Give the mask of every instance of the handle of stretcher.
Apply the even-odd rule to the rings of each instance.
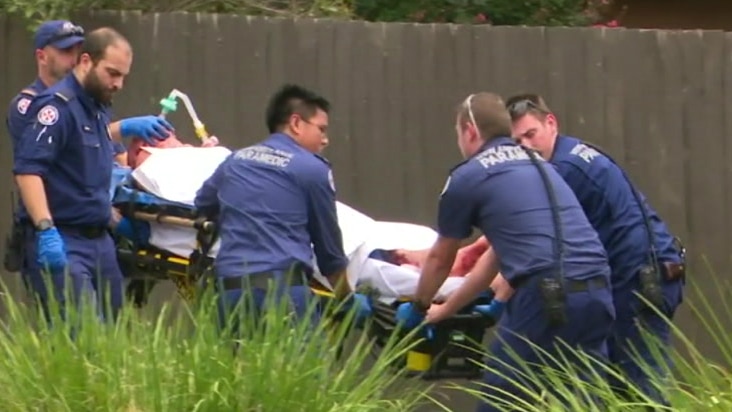
[[[134,212],[134,217],[137,219],[147,221],[174,225],[176,226],[187,227],[209,231],[214,229],[215,223],[211,221],[201,221],[171,216],[167,216],[141,212]]]
[[[439,323],[446,326],[448,325],[462,322],[466,320],[471,320],[476,319],[476,316],[480,316],[485,322],[485,326],[489,327],[495,324],[495,320],[488,312],[489,305],[477,305],[472,308],[471,313],[463,313],[454,315],[450,318]],[[427,340],[431,340],[434,338],[435,330],[434,331],[435,325],[427,325],[425,332]]]
[[[490,305],[477,305],[473,308],[473,312],[484,316],[490,316],[488,312],[490,307]]]

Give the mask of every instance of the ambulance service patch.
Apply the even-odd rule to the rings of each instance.
[[[24,97],[19,100],[17,104],[17,109],[20,114],[26,114],[28,108],[31,101],[29,98]]]
[[[58,121],[59,115],[58,109],[50,105],[46,105],[38,112],[37,119],[39,123],[45,126],[50,126],[54,124]]]

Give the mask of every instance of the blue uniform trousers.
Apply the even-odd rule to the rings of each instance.
[[[65,245],[68,263],[66,270],[49,273],[37,263],[37,241],[33,228],[28,225],[25,234],[25,262],[29,284],[37,297],[46,318],[50,323],[49,294],[48,287],[52,288],[57,303],[61,311],[62,320],[66,318],[66,297],[73,299],[78,311],[82,302],[92,305],[101,319],[116,319],[123,302],[123,277],[117,259],[116,249],[112,238],[109,233],[101,229],[92,236],[82,228],[62,226],[57,227]]]
[[[671,360],[663,346],[670,345],[670,327],[669,323],[682,300],[682,291],[683,285],[681,281],[663,282],[664,307],[659,309],[666,319],[647,306],[634,292],[639,289],[637,276],[634,282],[630,282],[624,287],[613,292],[615,305],[618,309],[614,330],[608,342],[610,360],[636,388],[656,402],[668,405],[668,403],[658,391],[653,383],[654,379],[666,377],[667,368],[671,368]],[[611,383],[623,395],[627,389],[624,384],[616,379],[611,379]],[[654,350],[649,344],[649,338],[651,345],[662,345]]]
[[[236,337],[240,337],[240,324],[249,327],[256,327],[269,310],[274,310],[281,305],[290,315],[294,315],[294,321],[309,321],[311,325],[316,325],[320,320],[320,307],[314,306],[317,298],[305,281],[301,281],[294,284],[289,280],[284,271],[278,271],[267,277],[273,281],[268,285],[262,281],[247,283],[246,277],[231,278],[227,281],[223,278],[216,278],[218,318],[219,327],[223,330],[227,329]],[[240,287],[227,287],[224,283],[240,284]],[[281,311],[277,312],[284,315],[286,312]],[[272,305],[276,305],[273,309]]]
[[[497,336],[490,346],[487,368],[481,390],[491,404],[482,402],[476,407],[478,412],[525,410],[516,399],[521,399],[527,402],[534,402],[532,395],[539,390],[532,383],[538,378],[524,378],[535,374],[541,380],[541,367],[558,367],[560,371],[567,368],[566,363],[570,362],[580,368],[576,372],[581,379],[590,379],[590,371],[583,371],[583,366],[573,353],[567,351],[565,345],[570,347],[575,351],[579,350],[606,364],[608,355],[607,340],[611,332],[615,313],[612,301],[612,293],[609,287],[566,293],[566,308],[567,322],[560,326],[551,326],[547,319],[538,283],[529,280],[525,286],[518,287],[514,295],[509,301],[498,325]],[[559,366],[553,365],[552,358],[560,362]],[[601,375],[601,369],[594,372]]]

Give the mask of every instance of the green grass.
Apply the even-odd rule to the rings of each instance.
[[[732,333],[730,328],[732,317],[732,306],[727,300],[727,291],[732,290],[732,282],[714,277],[716,293],[705,293],[694,283],[687,284],[684,305],[690,308],[693,316],[703,327],[703,332],[715,345],[715,349],[721,353],[721,363],[713,362],[707,354],[699,351],[692,339],[671,322],[674,345],[673,349],[664,348],[650,336],[646,336],[646,341],[657,360],[664,352],[671,357],[672,365],[666,371],[668,379],[648,371],[654,378],[654,386],[671,402],[671,407],[664,406],[647,397],[636,388],[631,386],[632,400],[621,398],[612,390],[606,379],[596,375],[587,382],[582,382],[578,377],[576,367],[565,358],[553,358],[560,365],[558,369],[543,369],[544,381],[522,363],[511,371],[521,376],[535,388],[519,385],[527,400],[514,399],[509,405],[526,412],[555,411],[589,412],[642,411],[650,410],[661,411],[714,411],[727,412],[732,411],[732,374],[728,366],[732,363]],[[578,357],[584,365],[622,379],[618,372],[566,347],[566,352]],[[489,398],[480,391],[481,387],[458,387],[447,385],[455,389],[467,392],[479,399],[507,407],[494,398]],[[451,411],[448,405],[440,405],[444,411]],[[599,398],[604,406],[598,407],[596,403]],[[558,399],[564,400],[564,404],[560,404]]]
[[[232,341],[222,337],[216,329],[210,296],[200,304],[173,311],[168,303],[151,318],[132,308],[125,308],[117,325],[104,325],[95,321],[89,312],[74,316],[84,327],[75,339],[70,339],[68,327],[46,328],[34,320],[39,317],[6,293],[3,299],[4,320],[0,332],[0,385],[2,389],[3,411],[122,411],[126,412],[201,411],[414,411],[417,404],[426,401],[425,386],[405,379],[394,364],[412,345],[394,340],[375,357],[376,350],[365,335],[349,330],[344,323],[335,328],[322,325],[311,331],[305,324],[289,327],[283,307],[270,311],[266,328],[255,327],[246,319],[243,326],[252,332],[239,341],[236,353]],[[673,379],[658,382],[659,389],[671,400],[674,411],[732,411],[732,378],[727,366],[732,362],[732,334],[728,325],[732,315],[732,305],[726,301],[725,291],[732,289],[732,281],[716,282],[717,296],[703,295],[695,284],[688,284],[685,302],[718,350],[720,363],[713,362],[696,348],[694,342],[674,325]],[[580,385],[576,370],[560,359],[566,367],[549,373],[543,384],[524,369],[519,372],[539,386],[539,390],[527,390],[529,401],[514,400],[513,406],[525,411],[642,411],[646,407],[664,408],[639,394],[633,402],[617,398],[603,378]],[[557,396],[570,400],[569,408],[559,407],[557,399],[548,395],[547,388],[553,388]],[[462,385],[456,389],[481,397],[480,388],[473,385]],[[440,405],[435,399],[431,410],[463,411],[448,404]],[[345,341],[346,349],[339,358],[334,340]],[[590,400],[601,398],[607,406],[598,409]],[[586,357],[581,357],[586,364],[603,368]],[[440,382],[449,387],[456,384]]]
[[[7,294],[4,299],[5,318],[0,336],[0,382],[3,412],[47,411],[51,412],[72,411],[178,412],[185,411],[411,411],[422,394],[416,387],[400,384],[399,394],[389,393],[400,377],[400,371],[391,366],[392,361],[406,350],[407,346],[392,341],[382,357],[374,359],[374,349],[364,334],[347,337],[347,322],[329,328],[324,324],[310,331],[304,326],[288,327],[283,306],[269,312],[267,328],[259,328],[239,341],[235,354],[233,341],[222,338],[215,327],[212,300],[204,298],[201,305],[173,314],[167,304],[152,321],[130,308],[126,308],[115,326],[96,323],[91,311],[70,315],[68,324],[83,324],[75,340],[70,338],[69,327],[59,326],[50,329],[32,320],[37,316]],[[340,358],[333,339],[347,339],[347,349]]]

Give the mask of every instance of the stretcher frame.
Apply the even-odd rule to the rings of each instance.
[[[216,222],[199,218],[191,208],[178,205],[136,204],[133,200],[116,204],[125,217],[150,222],[168,224],[196,229],[198,246],[189,257],[183,257],[152,246],[140,247],[125,239],[116,238],[118,258],[123,274],[131,281],[126,294],[138,306],[144,306],[152,289],[159,280],[170,280],[176,285],[177,291],[184,300],[191,301],[195,299],[203,278],[209,274],[213,263],[208,253],[218,237],[218,228]],[[397,366],[405,368],[408,374],[427,380],[444,379],[474,379],[480,377],[482,370],[482,343],[485,332],[495,323],[492,319],[471,311],[473,306],[490,303],[492,296],[483,296],[459,313],[433,326],[431,339],[421,339]],[[401,302],[408,301],[410,297],[402,297],[392,304],[386,304],[376,299],[372,301],[374,317],[366,331],[379,347],[384,347],[394,333],[406,335],[408,331],[400,330],[395,321],[396,309]],[[314,294],[324,301],[333,298],[332,292],[313,279],[310,286]],[[366,291],[374,298],[375,291]]]

